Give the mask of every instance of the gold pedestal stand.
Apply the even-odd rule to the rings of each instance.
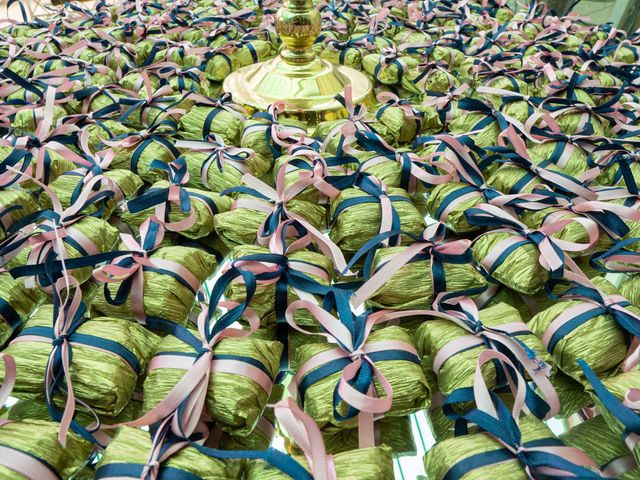
[[[347,115],[346,110],[333,97],[343,92],[346,85],[352,85],[352,98],[354,104],[373,102],[372,85],[367,76],[352,68],[336,65],[317,57],[311,47],[320,33],[321,20],[319,11],[314,8],[312,0],[285,0],[276,17],[276,31],[281,38],[284,45],[280,55],[268,61],[248,66],[231,73],[223,82],[223,90],[232,94],[234,101],[254,109],[264,110],[271,104],[277,101],[285,101],[288,106],[285,116],[295,117],[312,126],[322,121],[343,118]]]

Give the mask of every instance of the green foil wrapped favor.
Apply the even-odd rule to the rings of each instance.
[[[14,279],[9,272],[0,273],[0,347],[4,345],[11,337],[15,331],[21,327],[22,325],[45,298],[44,294],[37,288],[27,288],[22,278]]]
[[[347,188],[331,201],[330,208],[331,228],[329,236],[344,252],[357,252],[368,240],[379,233],[383,215],[380,198],[368,194],[358,188]],[[399,230],[418,236],[422,232],[425,226],[422,215],[410,200],[405,190],[398,188],[388,188],[386,193],[391,201],[392,208],[397,212],[400,220]],[[406,235],[400,235],[403,243],[413,243],[412,239]],[[345,202],[353,199],[362,202],[349,206]]]
[[[138,378],[144,374],[158,342],[158,337],[138,324],[117,318],[97,317],[85,321],[76,329],[77,337],[71,334],[72,354],[70,362],[70,373],[75,395],[78,401],[83,402],[100,415],[113,417],[121,412],[129,402],[138,382]],[[52,330],[53,305],[42,305],[28,321],[18,337],[16,337],[4,351],[14,357],[17,367],[17,379],[13,392],[14,396],[23,399],[41,399],[44,394],[45,369],[52,348],[53,328]],[[125,351],[127,359],[105,348],[98,348],[85,342],[91,337],[106,340],[121,352]],[[58,395],[53,400],[59,406],[64,406],[65,398]]]
[[[366,55],[362,59],[362,68],[378,82],[387,85],[394,85],[400,83],[405,73],[410,71],[419,65],[420,61],[410,56],[400,56],[396,53],[388,55],[383,55],[375,53]]]
[[[426,205],[426,209],[431,217],[445,224],[449,230],[459,234],[474,231],[479,228],[468,223],[465,216],[466,211],[479,205],[487,201],[479,189],[475,188],[471,185],[460,182],[447,182],[442,184],[435,186],[427,198]]]
[[[172,137],[165,133],[159,131],[160,127],[150,129],[153,131],[145,131],[138,133],[132,133],[119,141],[124,145],[115,147],[114,146],[115,156],[112,162],[111,167],[115,169],[126,169],[130,170],[141,177],[145,181],[151,183],[165,178],[166,174],[161,170],[149,167],[153,161],[157,160],[167,164],[171,163],[179,157],[180,153],[175,147]]]
[[[96,475],[102,478],[112,477],[111,472],[116,469],[130,473],[117,474],[118,479],[139,479],[142,470],[149,460],[152,445],[149,432],[124,426],[118,430],[113,440],[106,449],[96,467]],[[231,460],[222,460],[207,456],[191,446],[187,446],[170,456],[159,468],[159,478],[165,475],[171,475],[177,478],[197,478],[203,480],[235,480],[239,478],[240,461]]]
[[[41,477],[31,476],[40,469],[44,469],[54,478],[70,479],[74,477],[85,465],[93,449],[93,444],[72,432],[68,432],[65,448],[61,445],[58,439],[59,424],[54,422],[37,420],[24,420],[26,421],[4,423],[0,427],[0,477],[9,480],[30,480]],[[23,474],[27,462],[34,466],[30,469],[31,475],[27,476]]]
[[[422,362],[425,374],[429,378],[436,376],[438,389],[445,397],[458,388],[472,387],[474,383],[474,376],[480,353],[488,347],[482,343],[473,347],[462,349],[455,347],[453,342],[460,342],[463,337],[473,338],[474,334],[450,320],[435,317],[423,323],[416,331],[416,346],[422,357]],[[479,310],[480,332],[487,328],[495,328],[499,330],[501,326],[523,321],[515,308],[504,303],[499,304]],[[550,355],[546,352],[542,343],[532,332],[526,332],[526,328],[523,323],[523,330],[513,335],[519,342],[529,348],[532,355],[536,355],[542,363],[551,366],[554,362]],[[496,365],[490,361],[482,366],[483,379],[490,389],[495,388],[497,380]],[[445,351],[450,351],[449,356],[442,356]]]
[[[434,289],[431,265],[433,261],[429,255],[418,253],[415,257],[398,270],[368,299],[368,305],[379,308],[397,310],[430,309],[434,300]],[[467,263],[448,263],[444,262],[440,264],[444,270],[444,285],[439,286],[440,291],[455,292],[460,292],[468,290],[479,290],[487,286],[487,281],[480,273],[471,262]],[[373,262],[373,270],[377,271],[388,263],[394,264],[396,257],[406,251],[408,247],[390,247],[377,250]]]
[[[166,208],[166,220],[171,223],[181,222],[195,215],[195,220],[193,224],[177,232],[188,238],[196,239],[210,235],[214,230],[214,217],[219,213],[228,211],[232,202],[230,198],[205,190],[181,187],[181,191],[187,192],[190,202],[191,210],[185,213],[179,204],[171,203],[169,208]],[[146,219],[154,214],[154,207],[142,210],[135,209],[135,213],[126,212],[121,215],[121,220],[130,225],[140,226]],[[145,194],[151,195],[156,191],[167,190],[171,184],[164,179],[153,184]]]
[[[296,143],[300,136],[307,135],[306,125],[298,120],[287,118],[275,118],[276,114],[272,114],[273,118],[272,122],[262,118],[254,118],[248,119],[245,123],[240,142],[241,147],[250,149],[261,155],[266,159],[272,161],[282,153],[286,153],[281,145],[278,144],[272,139],[270,129],[275,125],[279,135],[284,137],[278,141],[282,141],[286,138],[291,143]]]
[[[196,298],[196,291],[177,278],[168,270],[156,269],[143,269],[143,287],[142,296],[144,313],[147,318],[156,318],[183,325],[188,321],[188,317]],[[149,259],[152,263],[156,260],[173,262],[176,266],[187,269],[201,285],[212,274],[216,266],[215,257],[198,248],[178,246],[161,247],[149,254]],[[91,309],[101,314],[133,321],[135,317],[130,293],[127,297],[126,301],[120,305],[108,302],[104,289],[108,288],[112,298],[121,285],[121,281],[106,285],[96,296],[91,305]]]
[[[611,429],[607,424],[604,416],[600,415],[575,426],[560,437],[564,444],[578,448],[586,453],[600,468],[606,474],[608,467],[613,473],[609,475],[622,480],[640,480],[640,471],[628,448],[620,437],[619,433]],[[626,465],[618,469],[611,468],[617,464]]]
[[[444,480],[448,471],[453,467],[476,455],[488,454],[503,449],[504,445],[485,433],[476,433],[447,439],[437,443],[428,451],[424,458],[425,469],[429,480]],[[515,454],[509,460],[485,464],[476,468],[466,469],[463,478],[467,480],[482,480],[498,478],[513,480],[527,480],[531,478],[524,466]],[[521,418],[519,424],[522,437],[522,443],[526,446],[528,442],[555,438],[551,430],[542,422],[534,417],[528,416]]]
[[[6,230],[22,218],[35,213],[39,210],[37,205],[29,194],[20,188],[8,188],[0,190],[0,210],[1,214],[0,233],[0,241],[6,239]]]
[[[206,411],[222,430],[240,436],[246,436],[251,433],[262,415],[271,392],[272,383],[278,369],[282,346],[279,342],[255,339],[250,336],[242,338],[227,337],[219,341],[213,348],[213,358],[205,404]],[[151,368],[144,383],[143,411],[149,411],[163,400],[186,373],[188,366],[171,368],[163,366],[158,368]],[[198,353],[189,345],[171,335],[164,338],[158,346],[154,362],[167,355],[175,354],[189,358],[195,362]],[[270,380],[267,391],[265,386],[242,374],[237,366],[232,369],[224,367],[224,358],[232,355],[236,362],[242,362],[260,369],[264,376]],[[216,362],[223,362],[219,368]]]
[[[422,409],[428,405],[430,398],[428,385],[420,365],[408,360],[381,360],[375,362],[375,366],[388,381],[393,389],[393,396],[391,408],[384,415],[392,417],[404,416]],[[334,417],[333,408],[334,391],[340,380],[342,373],[337,372],[308,385],[306,389],[304,409],[318,424],[321,429],[331,425],[341,428],[355,428],[357,424],[357,417],[342,421],[338,420]],[[365,345],[372,343],[390,340],[404,342],[413,346],[413,340],[407,331],[403,328],[392,325],[373,332],[369,336]],[[295,352],[297,365],[302,366],[307,361],[316,355],[335,348],[335,344],[325,343],[310,343],[300,346]],[[384,395],[384,391],[376,384],[379,395]]]
[[[334,455],[333,458],[337,480],[388,480],[394,478],[392,455],[391,449],[383,445],[383,447],[373,447],[348,451]],[[245,471],[245,480],[289,480],[291,477],[263,461],[249,461]],[[294,456],[295,460],[308,469],[308,464],[303,456]]]
[[[611,374],[619,367],[626,355],[628,346],[625,333],[610,313],[589,316],[587,312],[581,313],[586,319],[560,337],[552,338],[547,331],[560,316],[575,312],[570,318],[575,318],[578,314],[576,308],[590,306],[597,309],[597,304],[587,303],[582,300],[565,299],[558,302],[533,317],[529,324],[533,332],[545,341],[546,334],[547,349],[553,356],[557,365],[563,372],[582,384],[586,381],[577,360],[582,358],[600,376]],[[597,276],[592,281],[595,286],[606,295],[613,295],[618,293],[616,288],[607,280]],[[640,309],[630,306],[626,308],[640,315]]]
[[[623,281],[619,288],[621,294],[632,303],[636,307],[640,308],[640,275],[635,275]]]
[[[235,112],[231,112],[219,107],[200,106],[196,105],[185,113],[180,120],[179,130],[184,139],[201,140],[206,139],[208,135],[215,134],[223,138],[224,142],[229,145],[238,145],[244,124],[241,114]]]

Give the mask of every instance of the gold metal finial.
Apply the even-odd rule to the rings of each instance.
[[[283,43],[283,47],[279,55],[273,59],[245,67],[234,72],[224,80],[223,89],[231,93],[235,101],[252,108],[264,110],[272,103],[284,100],[290,107],[287,111],[288,116],[297,117],[312,126],[322,121],[346,117],[346,110],[335,100],[335,96],[343,92],[346,85],[352,85],[352,97],[355,104],[369,102],[372,97],[372,84],[368,77],[357,70],[347,67],[333,64],[316,56],[312,47],[321,30],[321,20],[320,13],[314,6],[312,0],[285,0],[276,17],[275,28]]]

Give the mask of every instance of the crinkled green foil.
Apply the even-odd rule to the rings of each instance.
[[[403,266],[376,291],[368,301],[368,305],[379,308],[397,310],[430,309],[434,299],[431,270],[431,260],[423,260],[413,261]],[[487,281],[471,263],[465,264],[444,263],[445,280],[444,291],[453,292],[481,288],[487,286]],[[393,262],[395,256],[406,250],[406,247],[390,247],[377,250],[373,264],[376,271],[389,261]]]
[[[529,175],[529,171],[519,166],[518,165],[502,165],[491,174],[487,180],[487,184],[493,188],[505,194],[520,193],[531,193],[533,189],[540,186],[543,182],[539,177],[533,175],[525,185],[517,189],[515,188],[518,184],[525,176]]]
[[[561,166],[555,164],[551,164],[545,168],[566,173],[574,177],[578,177],[593,167],[588,164],[588,153],[578,145],[570,144],[566,144],[563,149],[563,153],[570,148],[571,153],[565,163]],[[551,141],[541,143],[532,145],[528,150],[534,163],[538,164],[544,161],[548,161],[554,152],[558,147],[559,142]]]
[[[439,69],[434,69],[425,74],[423,70],[419,69],[413,69],[406,72],[401,81],[402,87],[411,93],[421,95],[427,92],[432,92],[445,93],[449,91],[451,87],[459,87],[459,80],[450,72],[445,72]]]
[[[5,302],[17,313],[22,322],[25,322],[33,311],[44,301],[45,295],[37,288],[27,288],[22,278],[14,279],[9,272],[0,273],[0,301]],[[0,346],[3,346],[12,335],[13,330],[2,316],[0,316]]]
[[[172,153],[165,145],[154,140],[144,146],[143,141],[132,147],[127,148],[115,147],[115,156],[112,162],[112,168],[125,169],[131,170],[138,174],[145,181],[151,183],[166,178],[166,173],[162,170],[150,168],[150,164],[156,159],[164,163],[170,163],[175,160]],[[140,149],[139,156],[135,170],[132,167],[132,158],[136,149]]]
[[[187,111],[180,121],[180,130],[185,139],[201,140],[212,134],[220,135],[224,140],[225,144],[232,145],[237,145],[240,139],[244,123],[239,117],[223,109],[205,106],[195,106]],[[211,118],[209,126],[205,129],[205,126],[208,118]]]
[[[551,381],[560,399],[560,416],[566,418],[579,411],[584,408],[589,407],[592,403],[591,397],[585,390],[584,386],[577,382],[567,375],[558,370],[551,379]]]
[[[374,363],[380,372],[384,375],[391,385],[393,390],[393,397],[391,409],[384,415],[392,417],[403,416],[421,410],[428,405],[430,398],[428,384],[423,374],[421,366],[407,360],[382,360]],[[342,428],[355,428],[357,424],[357,417],[344,421],[339,421],[334,418],[333,411],[333,397],[335,388],[341,376],[341,372],[337,372],[308,386],[305,395],[305,410],[318,424],[322,428],[329,425],[333,425]],[[368,338],[367,343],[389,340],[398,340],[413,345],[411,337],[405,329],[397,326],[390,326],[371,333]],[[315,355],[336,348],[333,344],[310,343],[300,347],[295,351],[297,365],[301,366]],[[376,381],[376,389],[379,395],[385,395],[381,387]],[[344,414],[345,406],[343,401],[337,410]]]
[[[91,151],[96,151],[106,148],[106,144],[102,143],[106,140],[108,141],[120,135],[125,135],[131,133],[131,129],[125,125],[114,120],[106,119],[99,122],[89,124],[82,129],[88,133],[88,145]]]
[[[37,127],[36,118],[40,118],[43,114],[44,106],[40,106],[33,109],[30,108],[17,111],[11,123],[12,129],[28,133],[35,134],[36,129]],[[67,111],[65,108],[59,105],[55,105],[53,108],[52,120],[52,124],[55,125],[63,118],[72,113]]]
[[[443,480],[449,469],[461,462],[473,456],[487,453],[503,449],[503,445],[484,432],[447,439],[437,443],[428,451],[424,458],[424,464],[427,475],[430,480]],[[463,476],[465,480],[483,480],[501,478],[512,480],[529,480],[529,476],[526,472],[525,467],[514,454],[513,460],[487,465],[471,470]],[[521,417],[519,424],[523,443],[550,438],[555,438],[551,430],[542,422],[531,416]]]
[[[386,85],[394,85],[400,83],[403,76],[403,72],[408,72],[416,68],[421,61],[409,56],[402,56],[397,59],[402,65],[402,72],[396,63],[392,62],[387,65],[382,64],[382,55],[376,53],[365,55],[362,59],[362,67],[368,74],[375,78],[376,81]],[[376,73],[376,70],[379,64],[380,67]]]
[[[200,188],[206,187],[211,190],[219,193],[227,189],[238,186],[243,182],[241,180],[244,173],[231,163],[224,163],[220,169],[214,159],[210,165],[207,172],[207,177],[203,179],[202,174],[202,166],[209,158],[209,154],[195,151],[185,151],[182,156],[186,162],[190,177],[188,185],[193,187]],[[243,162],[243,164],[254,177],[261,178],[268,173],[271,168],[271,162],[256,152],[253,157]]]
[[[43,146],[50,161],[48,169],[48,181],[51,182],[64,173],[75,169],[76,167],[73,163],[53,150]],[[42,188],[31,180],[26,177],[19,177],[22,179],[20,185],[23,189],[30,192],[38,191]],[[14,147],[4,146],[0,146],[0,162],[2,162],[14,151]],[[26,172],[35,175],[35,169],[36,161],[34,157],[27,157],[26,161],[29,162],[29,167]]]
[[[274,156],[271,147],[275,147],[279,151],[280,145],[273,145],[271,138],[267,131],[270,127],[269,123],[263,119],[258,118],[256,119],[250,119],[246,121],[244,127],[245,129],[241,135],[240,146],[244,148],[250,148],[270,161],[274,161]],[[283,128],[294,131],[299,134],[307,134],[306,125],[298,120],[287,118],[278,118],[278,124]],[[263,127],[259,129],[256,128],[247,133],[247,129],[256,125],[262,125]]]
[[[326,139],[332,131],[337,131],[337,133],[328,143],[326,147],[326,151],[333,154],[337,153],[338,147],[339,145],[344,139],[339,127],[344,124],[347,120],[342,119],[326,120],[318,124],[313,131],[313,137]],[[392,143],[394,139],[387,126],[377,121],[367,122],[367,124],[372,128],[386,141]]]
[[[579,382],[586,385],[586,380],[576,360],[583,359],[599,375],[605,375],[613,373],[624,359],[627,351],[627,344],[624,332],[618,325],[613,316],[608,314],[593,317],[567,334],[556,344],[553,355],[557,365],[563,372]],[[570,308],[583,303],[579,300],[560,301],[533,317],[529,325],[535,334],[542,337],[549,326],[559,315]],[[593,278],[593,283],[606,294],[614,294],[618,291],[611,283],[603,278]],[[640,309],[630,306],[629,309],[635,309],[640,315]]]
[[[184,325],[187,321],[191,309],[195,301],[195,293],[171,275],[153,271],[144,271],[144,294],[143,298],[144,308],[147,317],[153,317]],[[161,247],[149,255],[151,262],[155,259],[169,260],[179,264],[188,270],[202,283],[212,274],[216,266],[215,257],[200,249],[180,246]],[[104,290],[97,294],[91,309],[102,314],[129,320],[134,320],[130,294],[123,305],[113,305],[107,302]],[[120,285],[120,281],[108,285],[112,298]]]
[[[540,252],[534,243],[527,243],[513,250],[493,272],[492,277],[506,286],[518,292],[528,295],[532,295],[541,290],[549,275],[539,262]],[[474,260],[479,264],[505,240],[516,235],[504,232],[488,232],[479,236],[475,241],[472,248]]]
[[[205,405],[207,412],[222,430],[240,436],[246,436],[251,433],[264,410],[269,396],[255,381],[238,373],[211,372]],[[245,357],[256,360],[263,364],[274,378],[278,370],[282,346],[279,342],[256,339],[249,336],[244,338],[226,337],[216,344],[213,350],[214,355],[231,355]],[[149,411],[163,399],[186,373],[186,370],[166,368],[159,368],[149,371],[144,384],[143,408],[145,412]],[[193,353],[193,348],[173,336],[166,336],[159,344],[156,355],[168,352],[180,352]]]
[[[162,462],[163,466],[170,467],[185,472],[185,476],[194,475],[203,480],[233,480],[239,477],[240,462],[236,460],[223,460],[207,456],[191,446],[187,446],[170,456],[166,461]],[[106,449],[96,467],[96,471],[99,475],[100,468],[112,464],[131,464],[144,466],[149,458],[151,447],[151,440],[149,432],[124,426],[118,430],[114,439]],[[162,466],[160,471],[162,476]]]
[[[403,455],[416,455],[416,446],[413,440],[411,429],[411,422],[408,416],[401,417],[385,417],[375,422],[374,427],[374,433],[377,445],[384,445],[390,448],[394,456]],[[359,438],[358,429],[342,429],[330,426],[325,428],[322,432],[327,452],[331,454],[335,454],[358,449],[359,443]]]
[[[607,425],[603,416],[599,415],[575,426],[559,437],[563,443],[581,450],[597,464],[601,469],[611,462],[619,458],[628,456],[630,454],[629,450],[620,437],[619,433],[614,431]],[[617,478],[628,480],[640,478],[640,470],[636,468]]]
[[[399,107],[390,106],[392,107],[385,108],[382,114],[376,115],[376,117],[381,123],[387,127],[395,142],[401,144],[411,142],[420,131],[420,123],[416,119],[408,118],[407,117],[404,110]]]
[[[566,210],[554,207],[551,207],[540,210],[524,210],[520,218],[530,229],[539,229],[544,223],[548,215],[557,212],[567,212],[561,217],[562,219],[585,218],[581,215],[573,214]],[[552,237],[567,241],[585,244],[589,244],[589,233],[586,229],[583,224],[575,221],[568,224],[558,231],[551,235]],[[567,252],[568,254],[572,253],[575,254],[574,252]]]
[[[330,235],[331,239],[345,252],[356,252],[371,238],[378,234],[382,217],[380,202],[374,200],[373,202],[354,205],[342,211],[337,217],[331,226]],[[393,201],[392,204],[400,219],[400,231],[418,235],[423,231],[425,225],[422,215],[412,203],[404,201]],[[341,191],[339,195],[330,202],[330,219],[340,203],[348,199],[369,196],[365,192],[357,188],[348,188]],[[403,189],[397,188],[388,188],[386,193],[390,196],[402,196],[407,197],[407,193]],[[402,234],[401,238],[404,244],[413,242],[412,238]]]
[[[466,211],[479,205],[485,203],[485,199],[479,191],[478,194],[470,197],[458,202],[454,207],[450,209],[446,218],[439,219],[446,225],[448,229],[456,233],[464,233],[474,231],[479,228],[469,224],[466,219],[465,214]],[[468,187],[469,185],[465,183],[453,182],[448,182],[435,186],[427,198],[426,205],[427,212],[434,218],[438,209],[442,203],[448,196],[461,189]]]
[[[256,233],[268,215],[264,212],[241,207],[220,214],[215,217],[214,222],[215,230],[224,242],[229,246],[245,244],[253,244],[256,239]],[[316,228],[322,230],[324,229],[326,212],[323,206],[296,199],[294,199],[286,203],[286,208],[292,212],[302,217]],[[239,198],[249,198],[258,202],[263,201],[255,197],[246,195],[240,195]]]
[[[249,305],[260,317],[264,321],[266,316],[275,314],[275,283],[263,284],[258,284]],[[328,275],[329,281],[332,277],[333,265],[331,260],[322,254],[306,250],[298,250],[287,254],[288,261],[302,262],[322,269]],[[248,255],[270,254],[270,250],[265,247],[250,245],[240,245],[233,248],[231,258],[236,260]],[[246,286],[242,283],[232,283],[227,290],[226,295],[229,300],[243,302],[246,298]],[[315,319],[307,310],[299,310],[293,318],[301,325],[318,325]],[[299,299],[293,288],[289,286],[287,305]],[[321,277],[303,272],[304,274],[323,285],[330,285],[327,281]],[[321,298],[317,299],[321,304]]]
[[[337,480],[388,480],[394,478],[394,473],[391,449],[385,446],[346,451],[333,456]],[[245,480],[286,480],[292,478],[262,460],[248,462],[245,474]],[[301,456],[293,456],[296,460],[308,470],[307,460]]]
[[[81,344],[76,342],[72,347],[72,359],[70,365],[70,372],[76,398],[85,403],[101,415],[114,416],[120,413],[128,403],[136,387],[138,376],[130,366],[120,357],[115,354]],[[117,318],[97,317],[83,323],[76,331],[80,334],[84,334],[106,339],[120,344],[132,353],[138,360],[143,374],[158,342],[158,337],[138,324]],[[13,392],[14,396],[24,399],[42,398],[44,394],[44,378],[47,361],[52,348],[50,342],[24,341],[10,343],[5,352],[13,356],[17,366],[17,381]],[[53,305],[43,305],[30,318],[25,327],[45,326],[50,328],[53,317]],[[66,396],[58,393],[53,401],[59,406],[64,406]],[[1,374],[4,376],[4,366]],[[83,409],[78,405],[78,411]]]
[[[452,341],[472,334],[451,321],[436,318],[426,321],[416,331],[416,346],[422,357],[423,367],[427,372],[426,376],[431,376],[429,370],[433,371],[433,363],[438,353]],[[480,352],[487,348],[482,345],[477,347],[461,351],[448,358],[442,365],[437,375],[438,390],[446,396],[459,388],[472,387],[474,382],[474,376]],[[483,309],[479,312],[481,323],[489,328],[521,321],[518,311],[513,307],[503,303],[500,303]],[[546,351],[543,344],[534,334],[516,334],[518,339],[537,354],[541,360],[551,365],[555,362]],[[494,364],[489,362],[482,365],[482,371],[485,382],[489,388],[494,388],[496,384],[496,373]]]
[[[206,202],[196,197],[190,197],[191,206],[195,214],[195,222],[190,226],[179,231],[179,234],[189,238],[196,239],[207,236],[213,233],[214,229],[214,218],[217,213],[211,210]],[[219,213],[228,211],[232,202],[230,198],[207,190],[203,190],[192,188],[183,188],[188,193],[196,194],[199,196],[208,198],[216,207]],[[130,225],[139,226],[148,218],[154,214],[155,206],[135,213],[126,212],[122,213],[121,218],[124,222]],[[180,205],[171,202],[168,219],[172,222],[179,222],[184,220],[190,216],[191,212],[183,212]],[[167,180],[162,180],[152,184],[151,189],[165,189],[169,188],[170,184]]]
[[[72,432],[68,432],[65,448],[61,445],[58,439],[59,424],[54,422],[35,420],[27,420],[25,421],[8,423],[0,426],[0,446],[4,446],[18,450],[42,461],[44,465],[49,467],[62,478],[69,479],[83,467],[93,448],[92,444]],[[37,477],[24,475],[7,467],[0,465],[0,477],[9,480],[32,480]]]
[[[0,211],[4,212],[9,211],[3,215],[3,225],[10,225],[14,224],[19,220],[38,211],[38,206],[27,192],[18,188],[7,188],[0,191]],[[6,239],[6,233],[4,228],[0,228],[0,241]]]
[[[143,184],[139,176],[128,170],[119,169],[102,172],[104,176],[113,182],[116,192],[121,193],[125,199],[131,198]],[[69,172],[60,176],[48,185],[56,195],[64,208],[68,208],[71,204],[72,196],[77,185],[82,181],[84,174],[80,173]],[[106,206],[101,217],[108,218],[118,206],[117,198],[112,198],[106,201]],[[39,197],[39,203],[44,208],[52,208],[51,199],[47,192],[42,192]],[[87,214],[92,214],[98,211],[104,205],[101,201],[99,204],[95,204],[88,207],[83,212]]]
[[[453,119],[449,125],[449,132],[454,135],[465,134],[469,135],[477,146],[483,148],[496,145],[498,136],[501,132],[498,122],[494,120],[491,123],[475,133],[468,134],[470,132],[475,131],[477,124],[485,120],[488,117],[482,113],[471,112],[459,116]]]
[[[619,288],[621,294],[634,305],[640,309],[640,275],[635,275],[630,277],[623,281]]]

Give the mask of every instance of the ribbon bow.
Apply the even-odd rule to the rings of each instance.
[[[286,102],[282,101],[277,101],[269,106],[266,112],[260,112],[254,113],[253,118],[260,119],[264,121],[263,123],[257,123],[246,127],[243,133],[243,137],[254,132],[264,132],[266,138],[266,142],[269,147],[274,158],[279,158],[282,154],[282,150],[286,150],[290,145],[299,143],[302,137],[306,136],[306,130],[296,127],[285,127],[278,122],[278,118],[279,114],[285,112],[287,108]]]
[[[358,131],[372,131],[369,125],[370,121],[365,118],[367,111],[366,107],[363,103],[355,105],[353,101],[352,86],[346,84],[343,95],[336,95],[335,100],[339,102],[347,112],[347,116],[345,122],[337,125],[328,133],[322,146],[322,151],[326,151],[332,139],[338,135],[342,136],[339,140],[337,148],[337,155],[340,156],[346,153],[352,153],[351,145],[355,140],[355,133]]]
[[[168,164],[159,160],[152,161],[149,167],[165,171],[168,175],[170,185],[166,188],[151,188],[146,192],[127,203],[127,209],[132,213],[138,213],[155,205],[155,216],[167,230],[177,232],[185,230],[192,226],[196,220],[196,212],[192,205],[188,191],[181,187],[189,181],[189,175],[184,157],[179,157],[178,159]],[[173,222],[169,219],[171,204],[178,205],[183,213],[189,215],[182,220]]]

